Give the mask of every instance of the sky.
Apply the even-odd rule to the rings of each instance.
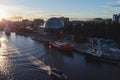
[[[74,19],[80,19],[97,18],[112,18],[112,15],[115,14],[119,14],[120,10],[120,0],[0,0],[0,18],[6,18],[10,17],[11,18],[20,17],[32,19],[35,18],[44,18],[60,16],[68,17]]]

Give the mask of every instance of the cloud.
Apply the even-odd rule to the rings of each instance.
[[[120,3],[120,0],[116,2],[114,3]]]
[[[9,16],[10,17],[16,16],[29,17],[35,17],[39,16],[37,17],[44,15],[45,13],[45,11],[39,8],[40,9],[36,8],[32,8],[34,7],[24,5],[24,3],[27,1],[31,1],[29,0],[0,0],[0,11],[1,9],[4,10]]]
[[[100,7],[107,8],[119,8],[120,6],[120,0],[116,2],[111,2],[104,4],[106,5],[104,5]]]
[[[105,5],[100,6],[102,9],[102,13],[104,16],[102,17],[108,17],[112,18],[112,15],[115,14],[119,14],[120,12],[120,0],[116,2],[115,1],[113,2],[108,2],[103,4]]]
[[[27,0],[0,0],[0,4],[11,4],[18,3],[22,3],[26,1]]]
[[[114,5],[110,5],[110,7],[116,8],[120,7],[120,4],[116,4]]]
[[[116,11],[111,10],[108,10],[104,11],[104,13],[119,13]]]
[[[120,6],[120,4],[115,4],[111,5],[106,5],[100,7],[107,8],[119,8]]]
[[[118,14],[120,11],[120,0],[116,2],[114,2],[104,3],[106,4],[100,7],[104,8],[104,12],[103,10],[104,14],[109,14],[107,15],[111,14],[110,15],[114,14]]]
[[[8,15],[9,13],[9,17],[18,16],[24,17],[27,18],[33,18],[40,17],[44,15],[45,15],[45,11],[44,11],[40,9],[35,9],[30,7],[24,6],[10,5],[11,6],[6,5],[8,6],[4,5],[0,5],[0,9],[2,9],[6,11],[7,13]]]

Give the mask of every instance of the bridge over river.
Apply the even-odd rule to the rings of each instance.
[[[52,48],[50,48],[47,46],[46,46],[43,44],[33,40],[29,37],[18,35],[14,34],[16,33],[11,33],[11,35],[7,36],[1,30],[0,35],[0,80],[52,80],[52,79],[48,74],[50,68],[57,68],[61,70],[68,76],[68,80],[120,80],[120,66],[118,65],[111,64],[107,63],[103,63],[98,61],[92,61],[88,59],[84,56],[80,54],[75,52],[71,53],[61,52]]]

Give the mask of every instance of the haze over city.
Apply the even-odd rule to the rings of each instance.
[[[37,18],[39,17],[44,19],[53,16],[64,16],[69,17],[73,19],[84,19],[100,17],[103,18],[111,18],[113,13],[119,13],[120,9],[119,11],[120,4],[120,0],[50,0],[52,1],[48,0],[1,0],[0,3],[0,21],[3,18],[15,18],[17,16],[30,19]]]
[[[120,31],[120,0],[0,0],[0,80],[120,80],[120,35],[119,37]]]

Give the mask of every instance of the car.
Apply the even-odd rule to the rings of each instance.
[[[54,78],[61,80],[66,80],[67,78],[67,77],[64,73],[59,70],[55,68],[54,68],[52,69],[51,70],[51,76]]]

